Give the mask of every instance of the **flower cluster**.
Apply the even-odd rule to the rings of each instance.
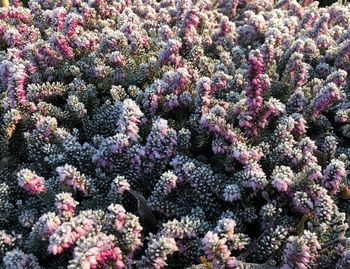
[[[73,189],[74,190],[78,190],[83,192],[86,193],[86,180],[87,182],[85,175],[81,174],[76,168],[70,165],[66,164],[65,166],[60,166],[56,168],[56,172],[58,173],[61,184]]]
[[[152,236],[149,241],[148,246],[148,247],[145,253],[146,255],[142,257],[142,259],[139,264],[138,266],[141,268],[151,268],[158,269],[165,268],[167,259],[168,256],[173,254],[174,252],[178,251],[178,248],[174,239],[162,236],[164,237],[157,238],[151,235]]]
[[[74,249],[73,258],[69,263],[67,268],[71,269],[78,268],[88,268],[95,269],[100,267],[111,266],[116,269],[126,268],[122,260],[122,254],[121,250],[117,247],[115,245],[113,236],[108,236],[105,234],[100,232],[95,235],[92,235],[86,238],[83,238],[77,242],[77,247]]]
[[[350,4],[327,4],[311,0],[220,0],[216,1],[194,0],[68,0],[62,1],[30,0],[23,4],[16,0],[0,10],[0,268],[12,269],[103,268],[237,268],[262,264],[274,268],[306,268],[313,269],[348,268],[350,263],[349,206],[350,70]]]
[[[56,195],[55,202],[55,206],[60,216],[64,217],[65,219],[69,219],[74,215],[76,206],[79,204],[78,202],[74,200],[74,199],[70,193],[60,193]]]
[[[38,264],[38,261],[36,257],[32,254],[27,254],[22,251],[18,249],[13,249],[15,250],[10,251],[9,250],[3,258],[3,260],[4,268],[8,269],[12,268],[21,269],[29,268],[34,269],[39,269],[43,268]]]
[[[283,269],[298,268],[310,268],[317,257],[318,251],[321,247],[320,243],[319,243],[316,235],[307,230],[305,230],[303,235],[301,236],[290,237],[286,246],[284,258],[284,263],[282,267]]]
[[[26,191],[31,194],[38,195],[43,192],[45,191],[45,189],[44,178],[43,178],[39,176],[34,172],[28,169],[23,169],[17,174],[18,184],[18,185]]]

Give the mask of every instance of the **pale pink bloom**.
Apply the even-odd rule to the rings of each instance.
[[[60,193],[56,195],[55,201],[55,205],[59,213],[59,215],[66,219],[70,219],[74,215],[76,206],[79,204],[78,202],[74,200],[71,194],[72,193]]]
[[[35,174],[35,173],[28,169],[22,169],[17,175],[18,182],[19,186],[31,194],[38,195],[44,192],[45,192],[46,188],[44,184],[44,178],[41,177]]]

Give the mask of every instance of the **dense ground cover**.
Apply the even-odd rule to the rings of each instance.
[[[239,268],[247,262],[287,269],[343,269],[350,268],[349,207],[350,190],[348,186],[350,123],[349,81],[350,61],[350,6],[337,4],[318,8],[318,2],[285,0],[275,3],[271,0],[162,0],[88,0],[30,0],[26,9],[14,0],[10,8],[0,8],[0,36],[1,148],[0,179],[0,242],[1,268],[11,269],[104,268]]]

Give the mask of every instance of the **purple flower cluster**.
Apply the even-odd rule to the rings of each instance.
[[[350,29],[350,5],[337,3],[325,7],[313,0],[220,0],[216,1],[194,0],[29,0],[26,7],[16,0],[0,12],[0,268],[12,269],[103,268],[206,268],[217,269],[264,265],[271,268],[330,269],[350,268],[349,206],[350,126]]]

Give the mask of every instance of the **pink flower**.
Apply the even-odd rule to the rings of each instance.
[[[290,76],[291,80],[291,87],[293,91],[302,86],[303,86],[306,81],[307,77],[307,71],[306,64],[302,61],[303,55],[303,54],[296,52],[292,55],[292,56],[290,60],[288,71],[288,75]]]
[[[112,185],[112,189],[117,192],[117,193],[122,194],[130,190],[130,185],[127,180],[126,180],[124,176],[118,176],[113,180]]]
[[[32,229],[32,233],[38,233],[41,239],[45,240],[54,233],[55,230],[61,225],[61,221],[59,217],[54,213],[52,211],[41,216],[38,220],[34,225]]]
[[[333,159],[330,164],[328,164],[324,171],[324,175],[322,181],[325,188],[330,190],[331,194],[334,194],[338,192],[340,188],[340,184],[342,183],[346,176],[346,171],[344,162],[341,161],[336,159]]]
[[[64,58],[70,59],[74,58],[74,53],[73,49],[68,43],[68,41],[66,37],[62,35],[52,36],[52,42],[57,48]]]
[[[289,186],[292,182],[293,177],[294,179],[294,174],[290,167],[286,166],[276,166],[272,173],[271,179],[273,180],[272,183],[272,184],[278,191],[285,192],[288,190]]]
[[[89,269],[106,268],[120,269],[125,268],[123,261],[123,256],[122,252],[119,247],[116,246],[114,242],[115,240],[114,236],[104,234],[106,233],[98,232],[97,233],[88,237],[80,239],[77,243],[77,247],[74,249],[73,258],[70,262],[69,268],[85,268]]]
[[[54,231],[54,233],[50,236],[49,241],[48,251],[54,255],[60,254],[62,252],[66,249],[70,247],[75,243],[81,238],[93,230],[96,229],[98,217],[95,216],[96,212],[89,210],[83,211],[77,216],[73,218],[68,222],[63,223],[60,227]]]
[[[213,132],[217,135],[220,136],[226,140],[231,143],[235,143],[238,139],[238,135],[234,131],[232,126],[226,122],[225,117],[226,119],[226,113],[225,109],[218,105],[215,106],[208,111],[208,113],[203,113],[199,123],[204,127],[207,128]]]
[[[146,255],[142,257],[140,264],[140,268],[149,268],[160,269],[165,268],[167,264],[166,262],[167,258],[175,252],[179,250],[174,239],[175,238],[171,238],[163,236],[157,237],[151,234],[151,237],[149,241],[148,246],[145,253]]]
[[[126,211],[122,205],[118,204],[113,204],[109,206],[108,209],[111,213],[110,213],[109,217],[112,222],[113,228],[114,228],[118,231],[121,231],[124,227],[124,226],[126,219]]]
[[[44,178],[41,177],[35,174],[35,173],[28,169],[23,169],[17,174],[17,178],[19,186],[21,187],[31,194],[38,195],[46,191],[46,188],[44,184]]]
[[[158,56],[158,60],[162,66],[163,65],[169,64],[172,65],[176,67],[179,63],[181,58],[179,56],[179,52],[181,48],[182,44],[177,40],[173,39],[169,39],[171,40],[168,40],[163,49],[159,52]]]
[[[56,170],[59,176],[59,179],[62,184],[72,188],[75,190],[79,190],[83,192],[83,193],[87,193],[87,180],[85,176],[86,175],[81,174],[76,168],[70,165],[66,164],[63,166],[57,167]]]
[[[139,137],[138,134],[139,130],[138,125],[141,121],[141,117],[143,117],[143,113],[141,111],[139,107],[133,100],[129,99],[125,99],[121,105],[120,109],[121,109],[120,117],[118,122],[118,126],[116,132],[122,134],[126,135],[131,141],[137,141]]]
[[[251,188],[255,191],[264,189],[267,183],[267,181],[266,176],[259,163],[255,162],[251,163],[248,163],[248,164],[244,166],[244,169],[243,176],[245,180],[243,184],[247,187]]]
[[[219,238],[218,234],[214,233],[210,230],[204,237],[202,240],[202,244],[206,255],[206,258],[214,265],[218,265],[218,267],[213,267],[216,268],[221,268],[221,266],[225,265],[228,260],[229,260],[231,253],[228,248],[226,244],[227,240],[226,238]]]
[[[5,61],[0,68],[4,81],[4,82],[7,87],[7,91],[11,107],[13,108],[18,105],[22,105],[26,104],[27,100],[27,96],[25,88],[25,84],[27,80],[28,76],[25,65],[21,63],[9,64],[11,62]]]
[[[314,117],[319,117],[320,114],[329,106],[336,101],[341,99],[342,94],[341,93],[340,89],[333,83],[329,83],[319,91],[311,103],[312,115]]]
[[[79,203],[73,199],[71,193],[60,193],[56,195],[55,201],[55,205],[59,213],[59,215],[68,220],[72,217],[73,217],[75,210],[76,207]]]
[[[263,58],[262,54],[258,51],[252,51],[249,56],[249,63],[247,73],[248,84],[245,90],[246,94],[246,103],[249,111],[255,113],[259,112],[263,104],[262,94],[266,89],[262,85],[261,81],[261,77],[263,73]]]

